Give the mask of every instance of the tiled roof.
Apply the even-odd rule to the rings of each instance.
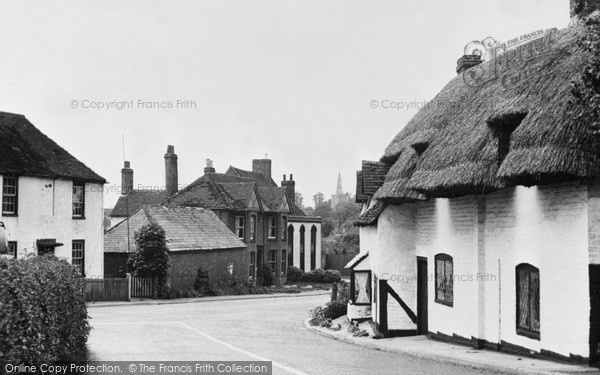
[[[291,215],[298,216],[307,216],[307,215],[296,203],[292,202],[291,203],[290,205]],[[290,198],[291,200],[291,197]]]
[[[363,189],[362,193],[365,195],[370,196],[374,195],[377,190],[383,185],[386,176],[391,166],[382,162],[366,161],[362,161],[362,177]]]
[[[277,212],[290,212],[289,204],[286,198],[286,189],[281,187],[258,187],[259,195],[264,207],[270,211]]]
[[[145,205],[154,205],[162,203],[167,198],[167,194],[165,190],[131,190],[127,196],[120,196],[111,213],[111,217],[127,217],[127,213],[131,214],[138,210],[141,207]]]
[[[97,174],[41,132],[22,115],[3,112],[0,112],[0,161],[0,174],[13,174],[67,179],[101,183],[105,184],[106,180]]]
[[[360,215],[359,218],[354,221],[354,225],[361,227],[375,225],[379,216],[385,209],[387,205],[383,202],[377,202],[377,203]]]
[[[231,232],[227,227],[211,210],[194,207],[143,206],[129,218],[129,252],[135,252],[134,236],[136,231],[151,221],[155,222],[164,229],[169,251],[183,251],[243,248],[247,246]],[[128,252],[127,235],[127,222],[123,221],[105,233],[105,252]]]
[[[363,176],[362,171],[357,171],[357,180],[356,191],[355,202],[358,203],[362,203],[367,201],[368,197],[365,193],[364,195]]]
[[[226,173],[224,174],[228,175],[235,176],[252,179],[256,182],[258,187],[276,187],[278,186],[271,177],[264,174],[255,172],[249,171],[244,170],[230,166]]]

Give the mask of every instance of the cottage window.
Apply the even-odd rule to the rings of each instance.
[[[269,267],[275,276],[277,269],[277,250],[270,250],[269,252],[268,263],[268,267]]]
[[[281,251],[281,274],[284,275],[286,274],[287,270],[287,252],[285,249]]]
[[[371,271],[352,271],[351,280],[351,289],[352,303],[356,305],[369,305],[371,302]]]
[[[72,210],[72,214],[73,218],[84,218],[85,212],[85,201],[84,184],[73,184],[72,202],[73,204]]]
[[[488,125],[492,128],[494,136],[497,138],[498,144],[498,149],[497,153],[498,165],[500,165],[508,154],[510,150],[511,136],[512,134],[527,115],[526,111],[525,113],[511,113],[493,117],[487,121]]]
[[[255,215],[251,215],[250,218],[250,229],[249,227],[250,233],[250,241],[255,241],[256,235],[256,217]]]
[[[435,265],[436,285],[435,302],[437,302],[449,306],[453,306],[453,258],[446,254],[439,254],[435,256]]]
[[[238,237],[238,238],[243,239],[245,234],[244,231],[244,217],[242,216],[236,216],[235,221],[235,232]]]
[[[250,255],[250,270],[249,274],[252,279],[255,279],[256,277],[256,252],[251,252]]]
[[[277,236],[277,217],[273,217],[275,216],[269,218],[268,234],[268,238],[271,239],[275,239]]]
[[[287,217],[283,216],[285,217],[282,217],[281,234],[281,238],[284,242],[286,240],[287,230]]]
[[[84,276],[84,265],[85,245],[84,240],[72,240],[72,263],[77,269],[80,275]]]
[[[18,178],[15,176],[4,176],[3,179],[2,202],[2,214],[6,216],[17,215],[18,191]]]
[[[9,255],[15,258],[17,258],[17,249],[18,249],[16,241],[8,241],[8,249],[7,247],[8,255]]]
[[[539,269],[529,264],[521,264],[516,267],[516,289],[517,299],[516,303],[517,315],[516,328],[517,326],[517,334],[539,340],[540,338],[540,282]]]

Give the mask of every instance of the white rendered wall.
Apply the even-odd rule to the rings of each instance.
[[[37,254],[36,240],[47,238],[55,238],[57,242],[64,245],[55,248],[55,255],[71,262],[72,250],[72,240],[85,240],[85,271],[86,277],[103,276],[103,193],[101,184],[85,183],[85,220],[76,220],[72,218],[72,181],[48,179],[21,176],[18,182],[18,216],[1,216],[0,220],[5,223],[8,241],[17,241],[19,259],[32,254]]]

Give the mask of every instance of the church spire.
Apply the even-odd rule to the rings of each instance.
[[[342,195],[344,194],[342,186],[342,183],[341,172],[338,172],[338,177],[337,186],[336,195]]]

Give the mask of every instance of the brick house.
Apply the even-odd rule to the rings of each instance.
[[[105,274],[113,276],[123,276],[125,272],[125,264],[129,255],[135,247],[134,235],[137,230],[151,222],[157,223],[164,229],[170,258],[170,270],[169,274],[172,291],[185,291],[193,288],[198,268],[202,267],[210,271],[210,276],[213,281],[226,281],[247,276],[247,268],[245,256],[246,245],[235,236],[211,210],[194,207],[168,207],[156,205],[154,206],[143,206],[131,215],[128,221],[121,222],[109,230],[105,235]]]
[[[128,161],[122,171],[122,193],[111,215],[111,220],[116,223],[125,219],[128,212],[134,212],[144,205],[154,205],[159,204],[171,207],[198,207],[212,210],[238,238],[247,245],[245,253],[249,278],[256,280],[258,269],[262,266],[270,267],[279,282],[284,282],[288,266],[296,265],[308,271],[321,266],[321,219],[317,217],[309,217],[295,204],[295,182],[291,174],[289,181],[285,175],[280,187],[271,178],[271,159],[253,159],[252,164],[252,172],[231,166],[223,173],[217,173],[208,160],[203,175],[180,191],[177,182],[177,158],[173,146],[169,146],[165,155],[165,190],[133,190],[133,172]]]
[[[7,249],[0,242],[0,256],[22,258],[30,255],[53,254],[58,257],[66,259],[78,267],[83,276],[101,276],[103,272],[103,186],[106,181],[41,132],[22,115],[0,112],[0,182],[2,186],[2,210],[0,214],[0,220],[5,228],[4,236],[8,242]]]
[[[596,363],[600,355],[600,142],[576,116],[581,109],[570,103],[571,81],[579,78],[587,56],[576,44],[578,23],[573,26],[522,46],[518,52],[532,57],[516,64],[522,71],[506,63],[509,53],[482,63],[478,58],[459,60],[458,75],[399,132],[377,162],[364,162],[357,176],[356,200],[363,204],[362,216],[355,222],[360,228],[361,252],[369,254],[369,266],[372,273],[370,300],[373,320],[388,335],[424,335],[483,348]],[[481,78],[475,85],[468,80],[474,75]],[[518,79],[506,80],[518,73]]]

